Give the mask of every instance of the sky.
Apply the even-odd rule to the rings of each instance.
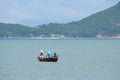
[[[106,9],[115,5],[120,1],[118,0],[0,0],[0,23],[7,23],[20,24],[30,26],[35,26],[44,24],[55,23],[66,23],[74,21],[77,21],[87,17],[93,14]]]

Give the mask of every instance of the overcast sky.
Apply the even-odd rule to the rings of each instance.
[[[99,11],[104,10],[112,6],[116,5],[119,1],[120,0],[0,0],[0,22],[9,23],[14,23],[21,24],[25,25],[34,26],[42,24],[55,23],[65,23],[73,21],[81,20],[81,19],[86,17]]]

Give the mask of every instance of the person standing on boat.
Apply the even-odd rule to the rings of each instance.
[[[43,52],[44,51],[40,51],[40,59],[44,59]]]
[[[52,57],[52,53],[50,52],[48,52],[46,58],[51,58]]]

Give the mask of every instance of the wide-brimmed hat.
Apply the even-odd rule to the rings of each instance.
[[[42,52],[44,51],[40,50],[41,53],[44,53]]]

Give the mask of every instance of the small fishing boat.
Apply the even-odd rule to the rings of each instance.
[[[42,58],[38,57],[38,60],[41,62],[57,62],[58,58],[58,57],[45,58]]]

